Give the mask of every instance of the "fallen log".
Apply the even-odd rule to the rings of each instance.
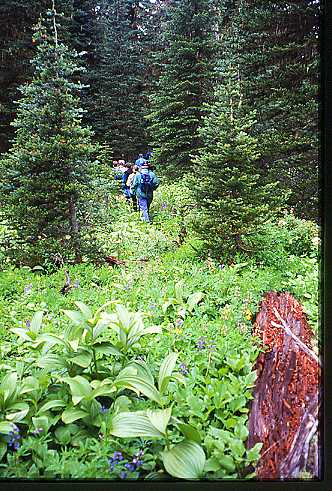
[[[263,442],[261,454],[255,470],[259,480],[276,479],[284,480],[299,478],[303,472],[309,472],[313,478],[320,478],[320,452],[319,429],[321,361],[311,347],[312,333],[301,304],[288,293],[268,292],[261,303],[260,310],[255,321],[253,334],[260,337],[267,350],[259,356],[256,363],[257,377],[249,418],[249,428],[248,449],[258,442]]]

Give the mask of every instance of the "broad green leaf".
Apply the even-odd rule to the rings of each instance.
[[[217,457],[213,456],[206,461],[204,468],[204,471],[207,472],[217,472],[221,467],[221,466]]]
[[[177,426],[186,439],[189,440],[194,441],[200,444],[201,442],[201,437],[199,431],[195,428],[192,425],[180,422],[177,422]]]
[[[65,340],[58,336],[53,334],[48,334],[44,333],[46,334],[41,334],[40,339],[44,340],[50,344],[51,346],[56,345],[68,346],[68,344]]]
[[[96,388],[93,390],[90,397],[93,398],[95,398],[101,396],[108,396],[114,393],[116,390],[115,386],[111,383],[104,383],[106,384],[101,384]]]
[[[22,420],[28,414],[29,410],[29,406],[27,403],[22,402],[11,405],[9,409],[10,412],[6,414],[6,419],[9,421],[18,422]]]
[[[178,303],[182,304],[183,302],[183,281],[181,280],[175,284],[175,296]]]
[[[62,369],[67,367],[67,362],[65,358],[59,355],[50,353],[41,357],[36,363],[38,367],[48,369],[46,370],[51,370]]]
[[[0,442],[0,463],[5,454],[7,450],[7,444],[5,442],[1,441]]]
[[[62,414],[61,418],[64,423],[67,424],[71,423],[79,419],[81,419],[89,415],[89,413],[88,412],[78,408],[67,408]]]
[[[78,375],[71,378],[70,377],[64,378],[64,381],[69,384],[71,390],[73,403],[75,405],[79,403],[83,398],[89,398],[92,392],[92,389],[88,381],[83,377]]]
[[[106,330],[109,324],[109,321],[106,319],[99,319],[95,326],[94,327],[92,333],[94,339],[95,339],[102,333]]]
[[[87,305],[80,301],[76,301],[74,302],[80,310],[86,320],[91,319],[92,319],[93,315],[91,310]]]
[[[247,428],[244,424],[237,424],[234,429],[234,433],[236,437],[243,441],[244,441],[248,438],[249,432]]]
[[[132,402],[127,396],[121,395],[114,401],[114,405],[113,408],[115,413],[126,412],[128,412],[129,405],[133,403]]]
[[[20,395],[22,394],[31,392],[38,389],[39,387],[39,382],[37,378],[32,376],[28,376],[30,377],[27,377],[23,380],[22,385],[20,389]]]
[[[150,399],[161,405],[161,398],[159,393],[153,385],[147,381],[142,379],[137,376],[133,375],[127,375],[120,379],[118,377],[115,381],[115,385],[118,387],[122,387],[130,389],[138,393],[139,394],[140,392]]]
[[[143,335],[147,334],[162,333],[162,328],[159,326],[151,326],[143,329],[141,333]]]
[[[4,434],[8,434],[13,431],[13,424],[6,421],[1,421],[0,424],[0,433]]]
[[[1,383],[0,387],[2,392],[3,392],[3,397],[4,403],[6,406],[6,402],[15,394],[17,387],[17,373],[15,372],[10,372],[5,375]]]
[[[63,312],[74,324],[78,325],[85,321],[85,319],[82,314],[81,312],[77,311],[67,310],[63,310]]]
[[[154,378],[151,372],[149,367],[144,360],[135,360],[134,362],[129,365],[129,367],[132,367],[136,369],[136,371],[135,375],[150,383],[152,385],[154,385]]]
[[[118,349],[110,343],[108,342],[100,342],[102,343],[97,343],[93,344],[93,346],[96,352],[101,354],[110,355],[123,356],[123,355],[119,349]]]
[[[201,446],[195,442],[187,440],[184,440],[172,448],[163,452],[162,456],[164,465],[167,472],[174,477],[191,480],[200,479],[203,475],[204,467],[206,460],[205,454]]]
[[[263,444],[263,443],[258,442],[260,443],[256,443],[251,449],[247,450],[246,456],[249,461],[255,461],[259,459],[260,457],[260,452],[262,448]]]
[[[32,420],[33,424],[36,429],[41,427],[46,434],[48,430],[51,425],[51,420],[45,415],[44,415],[37,417],[33,417]]]
[[[162,410],[149,410],[149,408],[146,412],[148,418],[153,425],[158,430],[163,434],[167,433],[166,432],[166,429],[170,419],[172,411],[172,407]]]
[[[191,313],[192,312],[194,308],[202,299],[204,295],[202,292],[194,292],[188,297],[187,302],[188,309]]]
[[[132,320],[132,318],[131,313],[121,304],[118,304],[114,307],[116,308],[116,312],[122,328],[127,334]]]
[[[71,358],[70,361],[81,367],[86,368],[90,366],[92,359],[92,353],[87,351],[84,351],[79,354]]]
[[[157,437],[159,438],[163,436],[161,432],[152,424],[147,416],[142,412],[121,412],[113,417],[112,420],[110,433],[112,435],[124,438],[147,437]]]
[[[163,360],[163,361],[160,367],[159,372],[158,382],[158,386],[160,393],[163,393],[166,388],[168,384],[169,378],[167,378],[171,376],[175,366],[178,357],[178,353],[172,352]]]
[[[41,327],[44,313],[43,311],[39,311],[35,313],[31,321],[30,328],[31,331],[36,334],[38,333]]]
[[[27,334],[27,330],[22,328],[14,328],[10,331],[17,335],[23,339],[27,341],[32,341],[32,338]]]
[[[50,401],[49,401],[40,407],[37,413],[37,415],[38,415],[51,409],[61,407],[65,407],[66,405],[66,403],[64,401],[60,400],[52,400]]]
[[[229,472],[231,473],[235,471],[236,467],[233,459],[230,455],[223,455],[218,457],[219,463],[221,467],[225,469]]]

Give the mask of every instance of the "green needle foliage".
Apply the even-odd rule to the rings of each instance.
[[[2,174],[1,190],[2,218],[7,224],[12,234],[12,248],[17,260],[32,263],[39,263],[53,254],[60,252],[64,259],[80,260],[83,251],[82,234],[88,223],[86,201],[93,164],[93,156],[97,149],[91,141],[92,131],[81,126],[82,112],[79,95],[82,85],[76,78],[81,69],[77,65],[74,54],[65,45],[57,43],[55,27],[55,36],[50,36],[45,28],[40,28],[35,37],[37,52],[34,62],[35,72],[31,83],[20,88],[23,97],[18,104],[17,116],[13,124],[17,128],[12,147],[1,162]],[[52,22],[55,12],[48,12],[48,17]]]
[[[210,101],[213,87],[214,73],[214,64],[216,53],[216,40],[213,32],[216,16],[215,2],[211,0],[191,0],[181,1],[175,0],[170,2],[168,19],[165,36],[167,44],[166,50],[160,55],[161,73],[159,80],[151,97],[151,112],[148,118],[149,122],[155,162],[162,165],[168,175],[180,177],[186,173],[192,165],[191,155],[196,152],[201,143],[198,131],[203,112],[203,103]]]
[[[145,67],[143,48],[144,33],[138,28],[144,3],[125,0],[111,0],[101,4],[99,23],[100,45],[98,50],[99,64],[96,70],[93,90],[95,94],[98,109],[95,113],[95,128],[97,137],[111,144],[115,158],[133,159],[140,152],[146,149],[145,121],[144,116],[146,109],[143,87]]]
[[[253,127],[255,123],[255,113],[244,111],[242,105],[241,86],[234,75],[224,82],[218,91],[216,102],[212,105],[200,131],[205,146],[198,154],[193,182],[200,216],[196,226],[207,246],[210,251],[224,258],[242,250],[247,251],[246,238],[257,230],[260,225],[266,221],[267,216],[272,216],[276,206],[281,199],[276,192],[276,184],[267,182],[258,169],[257,162],[260,157],[257,139],[253,134]]]

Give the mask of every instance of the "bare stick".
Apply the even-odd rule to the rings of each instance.
[[[289,327],[286,323],[281,317],[276,308],[273,308],[274,312],[276,316],[280,321],[282,325],[276,323],[272,321],[271,323],[273,326],[283,328],[288,335],[299,345],[302,350],[306,352],[311,358],[313,358],[320,367],[322,366],[321,362],[316,354],[310,349],[292,332]]]
[[[55,0],[52,0],[52,4],[53,14],[53,24],[55,36],[55,46],[58,47],[58,37],[57,33],[56,20],[55,21],[56,15],[55,4]]]

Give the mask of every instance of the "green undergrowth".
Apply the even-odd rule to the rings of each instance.
[[[246,257],[240,255],[231,262],[204,257],[204,244],[195,237],[172,193],[156,193],[153,211],[153,225],[141,223],[137,214],[128,211],[124,202],[119,202],[117,220],[113,220],[111,232],[100,232],[105,251],[126,262],[120,267],[87,263],[67,267],[73,286],[64,296],[61,292],[65,279],[63,268],[51,274],[41,269],[7,267],[0,274],[0,330],[1,344],[0,429],[1,477],[38,478],[181,479],[218,479],[251,478],[254,464],[259,456],[260,444],[251,450],[246,448],[248,411],[256,375],[252,368],[262,347],[252,335],[252,325],[264,293],[271,290],[291,292],[304,306],[318,346],[318,254],[307,253],[308,234],[299,234],[302,247],[288,252],[287,263],[270,261],[271,251],[267,246],[265,255]],[[131,325],[152,327],[129,344]],[[279,254],[289,246],[289,235],[280,233]],[[144,419],[145,433],[136,428],[138,415]],[[18,433],[9,434],[11,423],[16,425]],[[168,374],[161,385],[162,366]],[[16,373],[16,393],[10,387]],[[36,329],[30,340],[31,322]],[[36,318],[35,312],[43,312],[43,318]],[[16,449],[13,440],[15,434],[19,445]]]

